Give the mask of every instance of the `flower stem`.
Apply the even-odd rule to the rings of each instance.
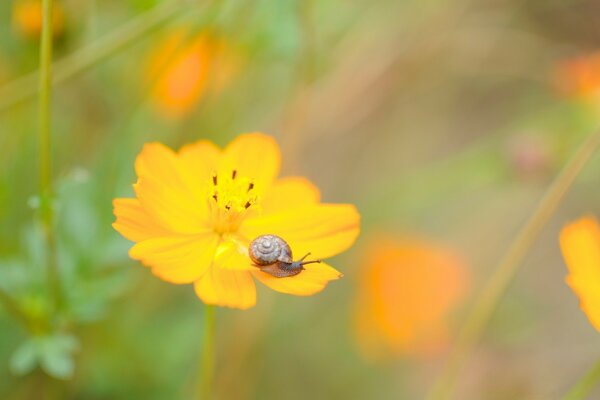
[[[576,383],[562,399],[563,400],[583,400],[589,397],[591,390],[597,385],[600,380],[600,360],[598,360],[586,374]]]
[[[204,321],[201,353],[200,360],[200,374],[198,395],[200,400],[209,400],[212,395],[212,391],[214,372],[214,366],[215,320],[215,307],[210,305],[206,305],[204,316]]]
[[[523,259],[543,228],[554,213],[564,196],[596,149],[600,144],[600,130],[588,137],[557,176],[550,186],[500,262],[481,293],[460,332],[456,343],[438,380],[427,397],[430,400],[443,400],[452,398],[456,381],[469,355],[477,344],[496,307],[512,281]]]
[[[39,146],[40,190],[40,215],[47,247],[46,254],[47,282],[53,299],[55,309],[61,308],[62,296],[56,260],[56,241],[54,235],[54,224],[53,201],[51,119],[52,71],[52,34],[53,0],[42,0],[42,24],[40,54],[39,85]]]

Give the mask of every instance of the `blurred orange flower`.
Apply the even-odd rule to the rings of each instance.
[[[152,94],[152,101],[158,110],[166,117],[177,118],[185,115],[194,107],[205,94],[211,91],[220,91],[230,82],[237,70],[237,64],[232,50],[225,40],[209,32],[204,32],[195,35],[184,29],[179,29],[166,37],[150,55],[147,74],[150,81],[155,82]]]
[[[600,227],[597,220],[591,216],[587,216],[565,226],[562,230],[560,236],[560,242],[562,253],[569,271],[566,282],[579,298],[581,307],[596,330],[600,331]]]
[[[42,0],[15,0],[13,4],[12,13],[12,22],[14,30],[23,36],[29,38],[39,38],[42,26]],[[65,24],[65,18],[63,9],[59,3],[55,1],[53,9],[53,22],[52,20],[53,34],[56,36],[63,32]]]
[[[279,147],[273,138],[260,133],[242,134],[222,150],[207,140],[184,146],[178,153],[159,143],[146,144],[135,163],[138,180],[134,187],[137,198],[114,200],[114,212],[117,218],[113,226],[121,235],[137,243],[130,249],[130,256],[146,265],[161,279],[177,284],[194,283],[196,295],[206,303],[244,309],[255,306],[256,292],[253,277],[275,291],[301,296],[312,295],[324,289],[328,282],[339,278],[341,274],[326,263],[306,265],[305,270],[294,276],[278,278],[259,270],[249,259],[248,244],[259,235],[273,234],[284,238],[298,256],[310,253],[319,260],[338,254],[352,245],[359,232],[359,215],[353,205],[320,203],[318,189],[306,179],[299,177],[277,179],[281,158]]]
[[[600,51],[572,58],[565,60],[558,65],[555,76],[556,82],[559,89],[564,95],[591,101],[600,101]]]
[[[414,238],[396,238],[386,235],[382,235],[372,241],[366,252],[360,275],[355,317],[358,342],[365,355],[370,358],[377,358],[388,354],[424,356],[434,354],[444,349],[448,339],[448,328],[447,319],[450,313],[465,296],[469,285],[470,275],[463,260],[454,251],[427,241]]]

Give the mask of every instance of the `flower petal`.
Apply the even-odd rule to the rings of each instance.
[[[569,285],[580,299],[581,307],[595,328],[600,332],[600,227],[596,219],[592,217],[586,217],[564,227],[560,235],[560,244],[565,261],[569,270],[569,274],[566,279]]]
[[[113,225],[113,227],[126,238],[132,241],[137,242],[159,236],[166,236],[171,233],[163,227],[148,214],[137,199],[123,198],[113,200],[114,214],[117,218]]]
[[[249,272],[228,270],[213,266],[209,270],[202,278],[195,283],[194,288],[197,295],[201,300],[208,304],[243,309],[248,309],[256,304],[256,290],[254,282]]]
[[[302,177],[287,177],[282,179],[278,179],[267,193],[261,203],[264,215],[285,211],[297,207],[318,203],[320,198],[320,193],[317,187],[308,180]]]
[[[154,238],[142,241],[131,248],[129,254],[134,259],[140,260],[143,264],[152,268],[152,272],[163,280],[173,283],[191,283],[197,280],[206,273],[212,262],[219,242],[218,236],[211,233],[206,233],[202,235],[184,235]]]
[[[304,271],[297,275],[283,278],[277,278],[267,273],[260,271],[256,271],[252,272],[255,278],[272,289],[279,292],[300,296],[307,296],[315,294],[323,290],[329,281],[338,279],[343,276],[341,273],[325,263],[306,265]]]
[[[248,246],[243,244],[237,240],[229,239],[220,244],[216,255],[214,265],[224,269],[243,271],[254,271],[256,268],[251,261],[248,254]]]
[[[142,151],[136,160],[136,170],[139,180],[134,186],[135,191],[143,207],[157,220],[163,225],[176,232],[185,233],[196,233],[203,230],[208,217],[207,206],[207,197],[202,188],[203,181],[197,179],[189,172],[171,149],[159,143],[151,143],[145,145]]]
[[[236,170],[239,175],[251,179],[254,184],[254,190],[259,194],[265,192],[279,173],[281,161],[281,156],[279,148],[275,140],[271,137],[262,133],[247,133],[239,136],[234,140],[225,148],[220,167],[220,173],[227,175],[231,174],[231,171]]]
[[[206,140],[202,140],[182,147],[179,152],[179,156],[186,169],[192,173],[198,182],[208,182],[215,173],[217,172],[219,159],[221,155],[221,150],[211,142]]]
[[[241,234],[249,240],[264,234],[274,234],[283,238],[290,245],[295,256],[303,256],[309,252],[315,258],[327,258],[343,252],[353,244],[359,232],[360,216],[354,206],[345,204],[319,204],[295,208],[285,212],[264,215],[259,217],[246,220],[241,228]]]

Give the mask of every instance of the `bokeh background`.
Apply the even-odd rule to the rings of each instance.
[[[204,307],[189,287],[165,284],[126,256],[130,244],[112,229],[112,198],[132,196],[133,162],[145,141],[160,141],[174,148],[198,139],[210,139],[222,146],[242,132],[263,131],[276,137],[284,153],[284,175],[305,175],[321,188],[324,201],[356,203],[362,215],[361,237],[353,248],[330,262],[346,275],[319,295],[303,298],[282,295],[260,287],[257,307],[247,311],[218,309],[216,399],[421,399],[429,389],[473,300],[549,183],[585,136],[597,129],[600,115],[600,62],[593,57],[600,39],[600,4],[591,0],[378,0],[248,0],[244,1],[56,0],[55,73],[52,126],[59,265],[69,304],[58,330],[46,329],[43,322],[50,308],[44,276],[44,247],[39,224],[36,70],[39,62],[39,4],[32,0],[0,1],[0,284],[36,323],[26,329],[0,307],[0,399],[188,399],[195,391]],[[579,309],[577,299],[563,281],[566,271],[558,246],[558,232],[565,223],[587,213],[600,213],[600,157],[595,157],[580,177],[526,259],[460,380],[457,399],[557,399],[600,355],[600,337]],[[369,319],[385,318],[363,306],[383,291],[397,327],[378,334]],[[381,288],[376,274],[380,273],[396,286]],[[421,253],[438,257],[410,256],[417,242]],[[396,254],[374,263],[379,254]],[[392,273],[381,266],[389,259]],[[444,295],[450,285],[456,292]]]

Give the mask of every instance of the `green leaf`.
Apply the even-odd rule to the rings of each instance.
[[[72,377],[74,371],[75,365],[73,358],[73,354],[79,347],[76,338],[70,335],[63,334],[59,334],[42,339],[40,349],[40,366],[47,374],[58,379],[68,379]]]
[[[33,371],[35,367],[39,365],[44,372],[53,377],[59,379],[68,379],[72,377],[75,368],[75,364],[73,358],[73,354],[79,347],[77,339],[74,336],[66,334],[56,334],[49,336],[42,336],[30,338],[19,346],[11,358],[10,363],[10,368],[13,373],[17,375],[24,375]]]
[[[47,351],[42,354],[40,362],[41,368],[49,375],[58,379],[67,380],[72,377],[74,370],[74,362],[71,355],[55,351]]]
[[[36,343],[32,340],[27,340],[18,347],[11,357],[10,362],[10,371],[16,375],[25,375],[29,373],[36,367],[37,363],[37,348]]]

